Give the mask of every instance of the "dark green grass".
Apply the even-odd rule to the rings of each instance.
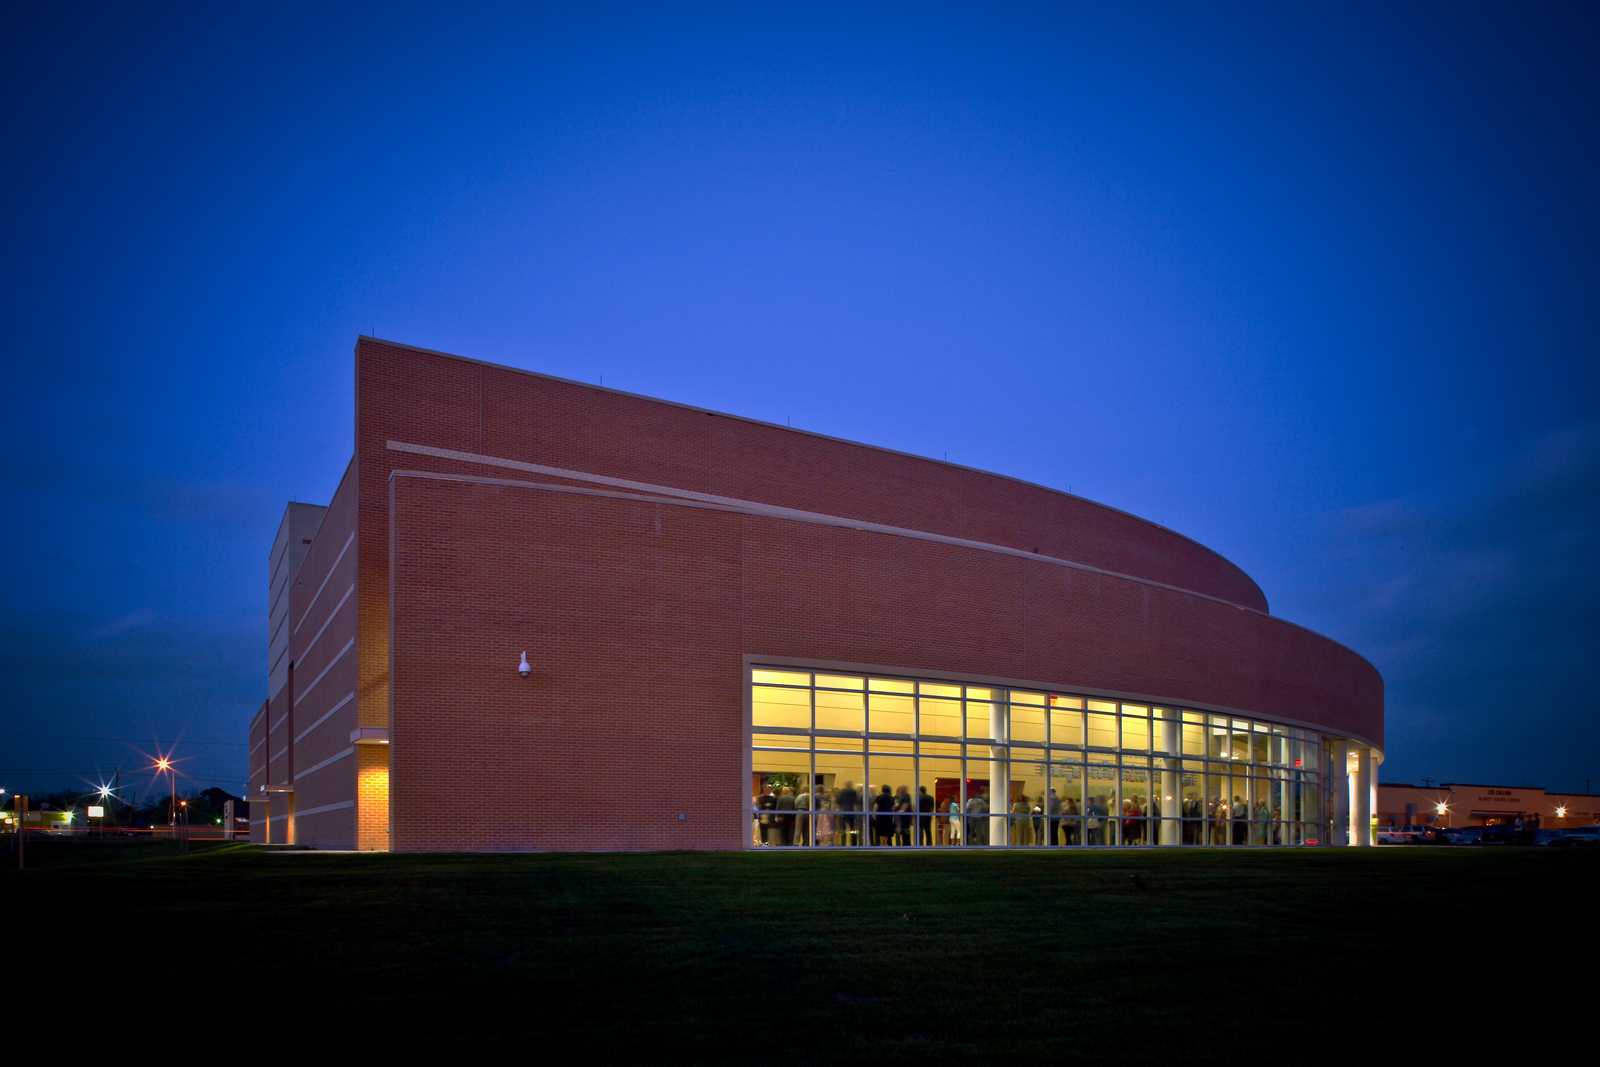
[[[103,846],[49,842],[30,850],[33,870],[0,878],[8,915],[37,917],[12,941],[14,970],[67,989],[112,966],[149,991],[175,981],[189,1006],[232,998],[240,1027],[288,1016],[307,1034],[337,1020],[351,1038],[370,1032],[394,1039],[506,1040],[553,1053],[555,1037],[578,1040],[586,1059],[878,1060],[943,1057],[1140,1062],[1169,1059],[1323,1061],[1373,1029],[1441,1051],[1468,1042],[1474,1030],[1435,1029],[1430,1020],[1463,1006],[1441,991],[1492,979],[1526,989],[1559,981],[1549,962],[1559,954],[1593,958],[1592,918],[1581,918],[1600,871],[1600,852],[1535,849],[1427,849],[938,854],[711,854],[452,856],[327,855],[223,845],[174,856],[170,844]]]

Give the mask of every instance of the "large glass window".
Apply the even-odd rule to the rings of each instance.
[[[772,727],[810,731],[812,727],[811,714],[811,690],[807,689],[792,689],[773,686],[755,685],[752,690],[752,706],[753,722],[756,727]]]
[[[806,784],[810,778],[810,754],[806,752],[757,750],[753,750],[752,771],[752,844],[759,846],[802,846],[809,843],[809,819],[802,819],[802,794],[809,808],[809,797]]]
[[[1051,693],[1048,697],[1050,732],[1049,742],[1052,746],[1081,748],[1084,743],[1084,716],[1082,699]]]
[[[1044,699],[1042,694],[1013,690],[1010,695],[1010,705],[1008,719],[1009,738],[1012,743],[1030,746],[1044,746],[1046,731]]]
[[[895,754],[882,754],[875,751],[869,754],[868,785],[867,793],[870,812],[870,843],[877,846],[912,847],[912,817],[915,809],[911,786],[915,779],[914,758]],[[872,744],[875,749],[878,743],[875,739]]]
[[[1187,845],[1262,846],[1316,843],[1324,836],[1320,739],[1300,729],[1199,711],[1028,689],[793,668],[756,667],[750,672],[751,844],[756,847],[881,848],[1160,846]]]
[[[1090,709],[1087,720],[1088,724],[1088,746],[1114,750],[1118,745],[1118,729],[1114,703],[1092,700],[1087,703]]]
[[[868,696],[869,730],[875,734],[900,734],[909,737],[915,733],[915,698],[910,695],[873,693]]]
[[[1045,821],[1047,801],[1047,769],[1045,764],[1034,759],[1019,759],[1017,750],[1013,748],[1009,778],[1009,843],[1014,846],[1039,846],[1047,844],[1047,829]],[[1043,753],[1027,753],[1031,757]]]
[[[1117,783],[1118,769],[1114,755],[1091,752],[1087,758],[1085,789],[1085,844],[1094,846],[1113,845],[1117,843],[1119,824],[1117,814],[1119,810]]]
[[[1120,843],[1126,846],[1139,846],[1151,843],[1150,824],[1152,809],[1150,794],[1150,775],[1148,760],[1137,760],[1124,756],[1129,762],[1123,766],[1121,776],[1121,834]]]
[[[859,847],[867,844],[867,828],[865,820],[866,795],[865,791],[866,773],[863,755],[820,750],[815,753],[815,790],[824,803],[817,815],[817,845],[821,847]]]
[[[918,765],[918,797],[920,826],[915,847],[956,847],[960,845],[961,813],[965,803],[963,766],[960,744],[949,745],[936,742],[922,742]]]
[[[1204,763],[1194,760],[1185,760],[1180,775],[1181,800],[1179,813],[1182,820],[1181,843],[1185,845],[1199,845],[1205,843],[1206,803]]]
[[[1057,761],[1054,757],[1048,768],[1050,783],[1048,806],[1053,821],[1048,830],[1046,844],[1056,847],[1079,845],[1083,843],[1084,769],[1081,763],[1081,753],[1058,753],[1052,753],[1063,760],[1077,758],[1072,762]]]
[[[815,694],[816,729],[820,731],[843,731],[859,734],[865,730],[865,700],[862,692],[840,692],[818,689]],[[829,676],[819,676],[819,680]]]
[[[918,706],[920,735],[924,737],[938,737],[959,738],[963,735],[961,694],[960,687],[921,683],[919,687]]]

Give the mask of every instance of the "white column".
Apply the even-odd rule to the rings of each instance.
[[[1347,833],[1351,822],[1350,781],[1348,773],[1348,744],[1343,741],[1335,741],[1329,746],[1332,768],[1331,780],[1329,784],[1333,809],[1331,813],[1332,831],[1328,844],[1341,846],[1351,842],[1342,835]]]
[[[1180,823],[1174,819],[1181,814],[1181,786],[1179,770],[1180,744],[1180,726],[1178,722],[1165,720],[1159,723],[1159,747],[1165,758],[1159,764],[1161,768],[1158,773],[1159,809],[1162,820],[1159,824],[1158,843],[1163,846],[1177,846],[1180,842]]]
[[[1007,760],[1009,734],[1008,727],[1008,704],[1002,702],[1004,690],[994,690],[995,699],[990,705],[990,736],[992,741],[989,777],[990,783],[990,796],[989,843],[996,846],[1009,844],[1009,784]]]
[[[1371,750],[1364,745],[1357,748],[1357,764],[1351,830],[1351,844],[1364,847],[1372,844],[1371,821],[1373,793],[1373,770]]]

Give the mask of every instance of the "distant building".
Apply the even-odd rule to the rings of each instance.
[[[354,455],[328,507],[289,504],[269,555],[268,698],[249,725],[253,839],[329,849],[463,850],[799,847],[1032,847],[1368,844],[1384,726],[1383,679],[1359,654],[1271,614],[1261,588],[1235,564],[1181,534],[1112,508],[1017,479],[757,421],[363,337],[355,345]],[[958,393],[921,415],[932,424],[983,419],[1046,451],[1079,446],[1076,406],[1113,398],[1035,396],[1019,381],[1013,405],[977,411]],[[1144,412],[1127,398],[1127,434],[1149,419],[1188,419],[1195,434],[1209,433],[1206,412]]]
[[[82,812],[54,810],[28,810],[24,821],[30,837],[37,831],[47,831],[53,833],[71,833],[84,831],[89,825]],[[15,810],[6,810],[0,813],[0,832],[14,832],[19,824]]]
[[[1539,787],[1466,784],[1442,784],[1435,786],[1384,783],[1378,787],[1378,824],[1383,827],[1424,826],[1466,827],[1514,823],[1520,817],[1525,823],[1536,819],[1542,829],[1566,828],[1600,823],[1600,794],[1549,792]]]

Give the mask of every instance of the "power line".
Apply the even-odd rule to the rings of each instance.
[[[89,778],[105,774],[107,769],[101,766],[92,771],[67,768],[40,768],[0,767],[0,775],[13,776],[66,775],[77,775]],[[237,771],[217,772],[213,770],[191,770],[187,768],[180,768],[180,775],[184,777],[229,778],[241,777]],[[141,767],[123,768],[124,775],[137,775],[146,769]]]
[[[134,744],[153,744],[153,738],[98,737],[29,733],[30,738],[40,738],[61,741],[79,741]],[[245,741],[228,741],[204,739],[181,738],[172,742],[177,745],[210,745],[234,747],[248,747]]]

